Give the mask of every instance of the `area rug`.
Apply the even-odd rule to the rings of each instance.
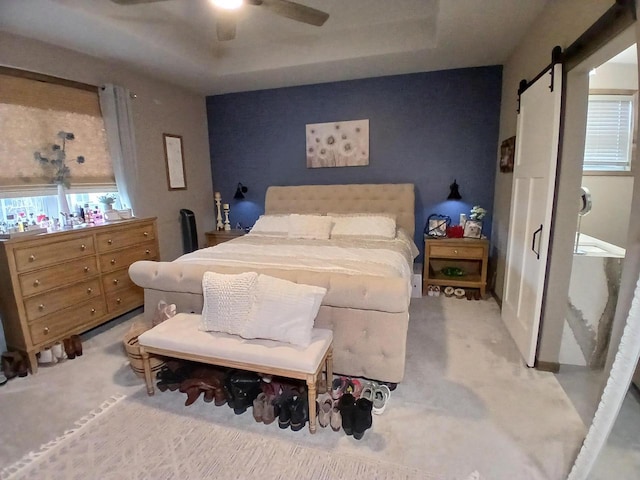
[[[204,418],[199,418],[168,411],[159,411],[154,406],[134,399],[113,397],[98,409],[79,421],[77,427],[11,466],[0,471],[0,480],[33,479],[45,480],[98,478],[104,480],[139,479],[241,479],[258,478],[262,480],[321,479],[341,479],[372,478],[384,480],[416,479],[439,480],[443,478],[420,470],[335,451],[326,451],[299,445],[293,442],[219,425]]]

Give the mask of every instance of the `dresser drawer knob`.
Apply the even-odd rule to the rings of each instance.
[[[108,245],[112,245],[113,242],[112,239],[108,239],[107,241]]]
[[[84,244],[83,243],[80,247],[81,250],[84,251],[86,250],[86,245]]]
[[[87,272],[89,272],[90,268],[87,266],[85,266],[83,270],[84,270],[85,274]]]
[[[95,314],[96,311],[95,308],[92,308],[90,311],[91,314]]]
[[[43,332],[46,336],[48,334],[50,330],[49,327],[44,327]]]
[[[458,250],[454,250],[454,254],[458,254]]]
[[[44,304],[40,304],[38,307],[39,310],[41,311],[45,309],[45,305]]]
[[[36,260],[36,256],[32,254],[32,255],[29,256],[29,261],[32,262]]]
[[[110,265],[115,265],[116,261],[115,259],[111,259],[110,263],[112,264]]]
[[[92,293],[92,288],[90,287],[88,288],[87,289],[87,293],[90,294]]]
[[[33,286],[36,287],[38,287],[40,285],[40,281],[37,279],[33,282]]]
[[[145,252],[146,255],[149,255],[150,254],[150,250],[148,249],[146,249]]]
[[[149,233],[148,235],[148,232],[144,232],[143,235],[144,237],[148,237]]]
[[[114,285],[118,285],[119,281],[118,279],[114,279],[113,282]]]
[[[116,301],[117,304],[121,304],[122,300],[121,302],[121,298],[117,298]]]

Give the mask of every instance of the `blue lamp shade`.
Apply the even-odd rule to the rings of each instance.
[[[449,200],[461,200],[462,198],[459,192],[459,186],[454,178],[454,182],[450,185],[450,193],[448,197],[446,198]]]
[[[237,189],[234,196],[234,199],[245,199],[245,195],[244,194],[248,192],[248,188],[241,183],[238,183]]]

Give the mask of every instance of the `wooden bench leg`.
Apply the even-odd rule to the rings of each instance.
[[[308,396],[309,429],[311,434],[315,433],[317,428],[316,423],[317,419],[316,406],[316,395],[317,397],[316,384],[318,376],[317,374],[315,375],[308,375],[306,380],[307,384]]]
[[[146,385],[147,387],[147,392],[149,396],[154,396],[154,387],[151,369],[150,364],[150,360],[149,355],[144,349],[144,347],[140,346],[140,352],[142,359]]]
[[[333,349],[332,344],[328,350],[326,357],[326,377],[327,391],[330,392],[332,387],[333,377]]]

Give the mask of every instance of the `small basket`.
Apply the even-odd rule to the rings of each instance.
[[[132,326],[123,339],[124,347],[130,362],[130,365],[136,376],[144,379],[144,367],[139,345],[138,340],[138,336],[148,330],[147,326],[137,323]],[[165,363],[164,358],[152,355],[150,355],[149,358],[152,376],[153,379]]]

